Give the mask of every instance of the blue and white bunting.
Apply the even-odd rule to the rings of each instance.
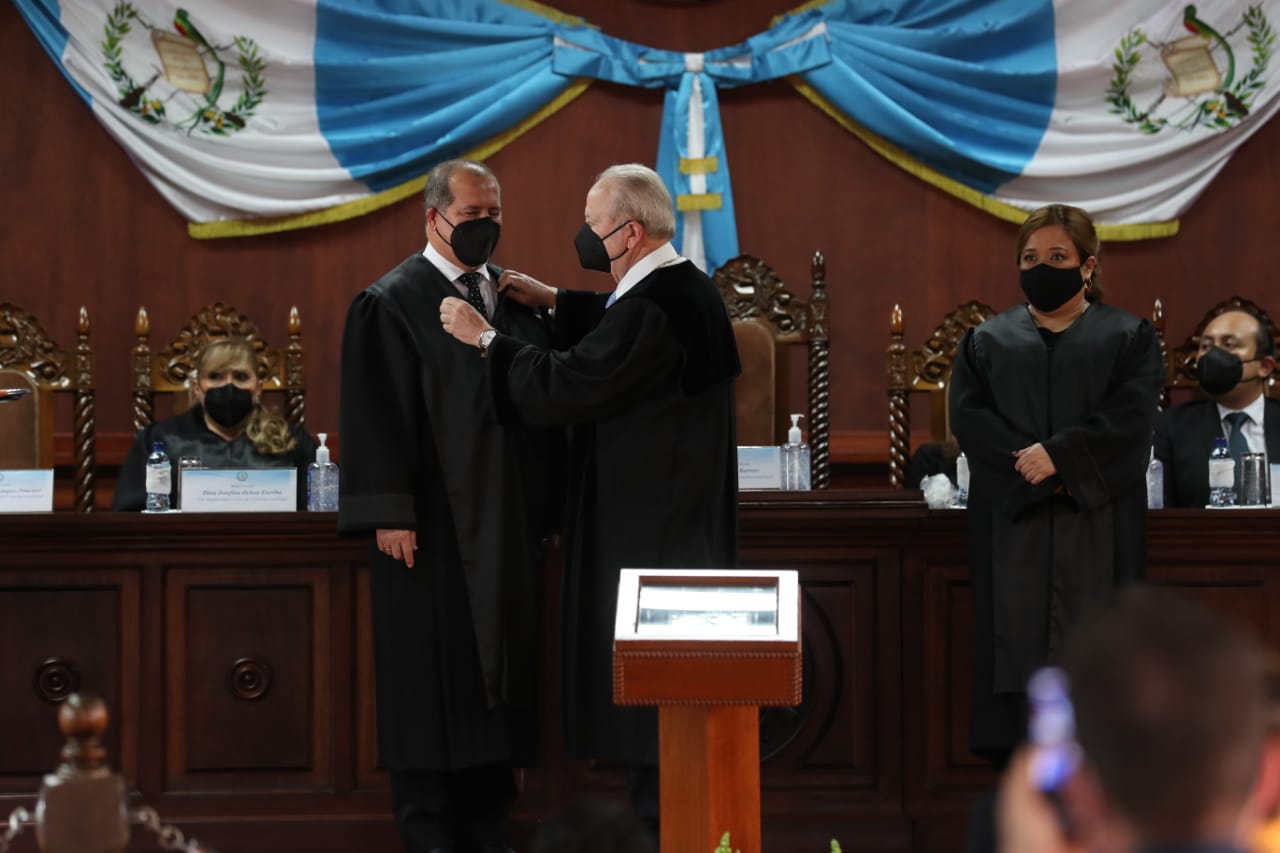
[[[1110,239],[1165,236],[1241,144],[1280,111],[1280,0],[1200,0],[1194,5],[1163,0],[834,0],[808,3],[743,43],[701,53],[680,53],[627,42],[530,0],[115,0],[13,0],[59,68],[160,193],[189,220],[194,236],[236,235],[316,224],[362,213],[418,191],[430,166],[453,155],[487,156],[563,106],[595,79],[663,90],[664,114],[654,162],[677,203],[677,248],[710,270],[738,252],[728,149],[719,118],[718,90],[782,78],[877,151],[926,181],[1008,220],[1051,201],[1079,205],[1093,213]]]

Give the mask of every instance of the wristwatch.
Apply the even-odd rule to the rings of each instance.
[[[487,354],[489,347],[497,334],[496,330],[490,328],[481,333],[478,340],[478,345],[482,354]]]

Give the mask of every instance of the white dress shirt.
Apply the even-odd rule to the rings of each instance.
[[[682,262],[686,259],[677,253],[669,241],[639,260],[635,265],[631,267],[619,282],[614,292],[614,300],[620,298],[641,281],[655,269]]]
[[[1229,440],[1231,428],[1230,424],[1226,419],[1227,415],[1240,410],[1249,416],[1241,428],[1250,452],[1257,453],[1266,453],[1266,443],[1264,419],[1265,415],[1265,395],[1259,395],[1255,400],[1243,409],[1237,410],[1228,408],[1218,404],[1218,411],[1223,434]]]
[[[467,296],[467,286],[458,282],[458,278],[464,274],[473,271],[465,268],[460,267],[446,259],[435,247],[428,243],[422,254],[431,263],[447,278],[452,282],[464,300]],[[481,291],[487,316],[492,319],[497,301],[497,289],[496,284],[490,277],[489,271],[486,263],[474,271],[482,276]]]

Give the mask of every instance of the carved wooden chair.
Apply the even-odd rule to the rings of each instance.
[[[257,372],[265,391],[280,391],[285,395],[284,416],[291,425],[302,427],[305,419],[305,395],[300,317],[296,306],[290,309],[288,321],[288,345],[282,350],[273,349],[265,341],[252,321],[232,307],[216,301],[192,316],[174,339],[157,352],[152,351],[150,345],[150,323],[145,307],[140,308],[135,323],[137,342],[132,352],[134,429],[142,430],[155,420],[155,395],[162,392],[174,395],[174,413],[181,412],[188,407],[189,378],[194,370],[194,360],[200,348],[209,340],[225,337],[242,337],[252,342],[257,356]]]
[[[992,317],[996,313],[990,306],[978,301],[970,301],[953,309],[919,348],[908,351],[904,343],[904,322],[900,305],[894,305],[890,327],[890,343],[887,349],[887,369],[889,412],[889,442],[890,446],[889,477],[891,488],[904,488],[904,477],[910,454],[910,411],[908,394],[914,392],[930,393],[930,436],[932,441],[945,442],[951,438],[949,423],[948,398],[949,381],[957,348],[965,332]]]
[[[80,308],[77,330],[77,345],[74,351],[61,350],[49,337],[36,319],[15,305],[0,302],[0,387],[27,387],[34,393],[21,402],[0,404],[0,468],[54,468],[54,392],[68,392],[73,395],[74,415],[73,451],[75,511],[89,512],[94,510],[95,425],[93,357],[89,342],[90,326],[86,309]]]
[[[791,414],[789,347],[805,345],[808,359],[807,420],[803,425],[811,451],[811,488],[824,490],[829,484],[829,344],[826,323],[827,299],[825,277],[825,258],[816,251],[811,262],[812,293],[807,301],[787,290],[772,268],[759,259],[746,255],[739,255],[714,272],[713,279],[722,294],[733,326],[743,369],[735,385],[738,444],[743,445],[777,445],[785,442]]]
[[[1210,308],[1203,316],[1190,335],[1178,345],[1167,349],[1165,356],[1167,379],[1162,404],[1167,407],[1171,391],[1191,390],[1198,392],[1199,388],[1195,373],[1195,366],[1200,343],[1200,337],[1207,325],[1217,316],[1230,310],[1243,309],[1257,314],[1267,326],[1274,341],[1280,338],[1280,329],[1267,311],[1251,300],[1233,295]],[[1280,381],[1274,372],[1266,381],[1264,393],[1271,398],[1280,398]],[[1157,299],[1157,331],[1163,333],[1162,307]]]

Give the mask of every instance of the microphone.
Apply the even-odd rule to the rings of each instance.
[[[32,393],[31,388],[16,388],[4,389],[0,388],[0,402],[9,402],[18,400]]]

